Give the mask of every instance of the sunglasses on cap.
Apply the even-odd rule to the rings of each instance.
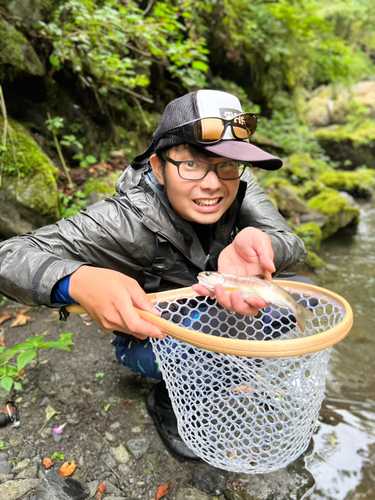
[[[244,113],[236,116],[229,120],[215,117],[202,118],[191,121],[162,133],[158,138],[154,140],[154,146],[163,138],[170,135],[178,136],[186,140],[187,143],[196,144],[213,144],[220,141],[224,136],[226,129],[230,127],[233,137],[237,140],[247,140],[255,133],[257,125],[257,118],[255,114]]]

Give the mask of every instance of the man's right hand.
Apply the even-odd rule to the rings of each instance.
[[[163,339],[167,336],[155,326],[140,317],[134,306],[160,317],[160,314],[136,280],[116,271],[88,266],[82,266],[71,275],[69,293],[73,300],[82,306],[86,311],[100,326],[106,332],[118,331],[130,334],[140,339],[151,337]]]

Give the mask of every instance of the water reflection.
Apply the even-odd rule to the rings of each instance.
[[[321,275],[313,278],[316,284],[333,291],[344,297],[351,304],[354,314],[354,324],[351,332],[344,341],[332,348],[326,392],[327,400],[322,408],[320,425],[313,439],[315,448],[306,459],[307,466],[317,482],[315,490],[306,500],[375,500],[375,494],[375,288],[375,201],[361,204],[361,221],[357,230],[350,229],[344,230],[324,243],[321,250],[321,255],[328,264],[327,270]]]

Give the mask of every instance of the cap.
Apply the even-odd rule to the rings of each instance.
[[[153,142],[143,154],[136,157],[134,161],[140,161],[163,149],[186,143],[185,139],[172,134],[162,138],[158,142],[158,137],[175,128],[197,119],[215,117],[229,119],[243,113],[240,101],[233,95],[222,91],[203,89],[185,95],[170,102],[166,107],[156,131],[153,136]],[[268,153],[246,141],[237,140],[232,135],[230,127],[225,130],[224,136],[219,142],[208,145],[200,144],[201,148],[224,157],[242,161],[250,162],[253,166],[268,170],[276,170],[282,167],[282,160]]]

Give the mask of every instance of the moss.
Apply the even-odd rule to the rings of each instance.
[[[375,185],[375,171],[367,169],[357,169],[359,170],[347,172],[348,171],[333,170],[323,173],[320,177],[320,181],[324,183],[327,186],[339,190],[349,192],[349,193],[359,197],[371,197],[371,190]]]
[[[0,49],[0,80],[4,79],[13,80],[18,74],[26,73],[32,75],[36,75],[41,76],[45,74],[45,69],[34,50],[23,34],[16,30],[15,28],[0,21],[0,38],[1,42]]]
[[[325,187],[325,184],[319,180],[314,180],[316,181],[308,181],[302,186],[301,190],[301,194],[304,199],[307,200],[317,195],[323,191]]]
[[[115,193],[115,185],[118,178],[118,173],[112,171],[107,177],[89,178],[84,184],[84,195],[87,196],[93,192],[111,195]]]
[[[9,120],[10,134],[8,130],[7,148],[0,157],[0,165],[3,164],[2,179],[2,196],[9,198],[15,198],[22,204],[43,215],[47,215],[52,221],[59,217],[58,205],[57,186],[56,180],[58,170],[41,150],[24,127],[17,122]],[[0,136],[3,136],[4,130],[4,120],[0,116]]]
[[[349,206],[347,201],[344,197],[340,196],[338,192],[330,188],[326,188],[323,192],[309,200],[307,204],[308,208],[318,211],[324,215],[328,216],[329,220],[323,228],[323,238],[326,238],[337,232],[339,229],[349,225],[358,223],[358,219],[360,212],[357,207]]]
[[[351,124],[339,125],[335,125],[325,128],[320,128],[315,131],[315,135],[318,141],[333,142],[341,142],[350,141],[355,149],[363,145],[371,145],[375,138],[375,120],[365,119],[362,124],[355,126]]]
[[[316,253],[310,250],[308,250],[308,252],[307,257],[305,261],[305,265],[311,269],[316,269],[324,267],[326,267],[326,264],[324,260],[319,257]]]
[[[318,251],[323,237],[323,233],[319,226],[314,222],[310,222],[303,224],[295,229],[294,232],[304,241],[305,245],[308,250]]]

